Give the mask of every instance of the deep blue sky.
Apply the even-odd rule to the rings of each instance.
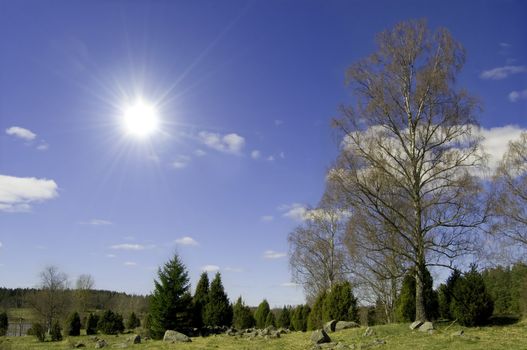
[[[341,104],[349,102],[349,93],[344,84],[345,67],[375,50],[375,35],[402,20],[426,18],[431,28],[446,26],[467,50],[467,61],[457,83],[482,100],[480,120],[492,151],[499,152],[510,138],[527,126],[527,3],[523,1],[102,1],[26,1],[0,0],[0,235],[0,286],[36,286],[40,269],[52,263],[68,274],[73,282],[80,273],[93,274],[97,288],[148,294],[152,290],[155,270],[177,250],[188,267],[193,285],[205,265],[212,271],[219,267],[231,300],[241,295],[253,306],[266,296],[272,305],[302,303],[302,289],[291,285],[287,256],[287,235],[299,222],[294,219],[304,205],[316,205],[324,189],[324,177],[339,149],[329,123]],[[121,109],[139,97],[156,104],[162,121],[161,131],[141,141],[126,134],[120,122]]]

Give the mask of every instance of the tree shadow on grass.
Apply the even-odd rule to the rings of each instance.
[[[515,315],[499,315],[497,316],[493,316],[489,319],[488,324],[490,326],[503,326],[512,325],[517,323],[520,321],[520,317]]]

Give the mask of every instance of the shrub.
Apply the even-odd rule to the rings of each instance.
[[[293,311],[291,318],[291,328],[292,330],[305,332],[307,330],[308,320],[309,317],[311,312],[311,308],[307,304],[305,305],[298,305]]]
[[[127,323],[127,328],[130,329],[134,329],[140,326],[141,323],[139,318],[138,318],[134,312],[132,312],[128,318]]]
[[[284,306],[279,315],[277,325],[278,326],[282,328],[290,328],[291,323],[291,319],[290,308],[285,306]]]
[[[330,292],[326,296],[323,301],[322,321],[325,322],[330,320],[347,321],[358,321],[359,319],[358,315],[357,300],[352,292],[351,284],[347,281],[334,285]]]
[[[233,307],[233,324],[235,328],[240,329],[244,329],[249,328],[254,326],[255,322],[252,312],[249,307],[244,304],[240,296]]]
[[[104,334],[115,334],[122,333],[124,330],[123,318],[120,314],[112,312],[111,310],[106,310],[101,317],[98,322],[97,327],[98,331]]]
[[[66,334],[69,336],[78,336],[80,335],[81,323],[80,317],[78,313],[77,312],[73,312],[69,317],[67,321],[67,327]]]
[[[267,317],[268,313],[270,312],[270,308],[268,302],[264,299],[259,305],[255,313],[256,328],[262,329],[265,328],[265,324]]]
[[[269,326],[276,327],[276,322],[275,317],[272,311],[270,311],[267,315],[265,323],[265,327],[271,327]]]
[[[92,335],[97,334],[97,327],[99,319],[98,315],[90,313],[87,319],[86,324],[86,334],[88,335]]]
[[[0,312],[0,336],[4,336],[7,334],[8,326],[8,317],[6,312],[2,312],[1,314]]]
[[[324,291],[318,295],[316,299],[312,309],[307,320],[307,330],[314,330],[322,328],[323,324],[323,312],[325,300],[327,295],[326,291]]]
[[[460,324],[466,326],[474,326],[484,324],[493,313],[493,301],[486,289],[484,281],[481,274],[477,270],[476,266],[472,265],[470,270],[460,277],[453,287],[452,300],[450,310],[453,317],[457,318]]]
[[[53,323],[50,331],[51,341],[60,341],[63,339],[62,334],[62,329],[59,322],[58,321],[54,321],[54,323]]]
[[[33,323],[31,328],[30,330],[32,335],[36,337],[38,341],[43,342],[45,341],[46,333],[44,328],[41,323],[36,322],[38,323]]]

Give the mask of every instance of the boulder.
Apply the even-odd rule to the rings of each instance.
[[[361,326],[358,323],[350,321],[338,321],[335,326],[335,331],[338,331],[351,328],[357,328]]]
[[[163,340],[165,342],[173,342],[171,343],[178,342],[191,342],[191,339],[186,335],[182,333],[172,330],[167,330],[164,335]]]
[[[419,327],[419,331],[423,332],[427,332],[434,329],[433,323],[431,322],[425,322]]]
[[[335,332],[337,322],[336,320],[332,320],[324,324],[323,328],[327,333],[334,332]]]
[[[141,342],[141,336],[136,334],[137,335],[134,335],[128,338],[128,341],[133,344],[140,344]]]
[[[312,333],[311,337],[311,341],[316,344],[330,343],[332,341],[331,340],[327,333],[322,329],[321,330],[317,330]]]
[[[374,335],[375,333],[375,332],[371,327],[367,327],[363,335],[363,337],[369,337]]]
[[[96,341],[95,345],[95,349],[105,348],[108,345],[105,340],[101,339],[100,339]]]
[[[422,321],[415,321],[408,327],[412,330],[419,328],[424,322]]]

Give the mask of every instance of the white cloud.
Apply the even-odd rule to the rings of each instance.
[[[206,154],[206,152],[200,149],[196,149],[194,152],[195,155],[199,157],[205,156]]]
[[[272,155],[268,156],[266,159],[267,161],[271,161],[271,162],[275,160],[275,157]]]
[[[200,244],[197,241],[191,237],[187,236],[183,237],[182,237],[175,240],[175,243],[179,245],[192,246],[196,246]]]
[[[176,157],[177,158],[173,161],[172,166],[173,168],[178,169],[182,169],[186,167],[189,163],[191,159],[189,156],[184,155],[180,155]]]
[[[300,284],[292,282],[285,282],[287,283],[283,283],[279,286],[291,288],[295,288],[300,286]]]
[[[148,249],[151,249],[155,247],[154,245],[146,245],[127,243],[122,243],[124,244],[119,244],[110,246],[111,249],[116,250],[127,250],[136,251]]]
[[[49,149],[49,145],[45,142],[42,142],[35,148],[40,151],[44,151]]]
[[[268,250],[264,252],[263,257],[267,259],[277,259],[282,258],[287,256],[287,254],[282,252],[278,252],[273,250]]]
[[[201,270],[205,272],[216,272],[220,270],[220,267],[216,265],[204,265],[206,266],[202,266]]]
[[[0,248],[4,247],[3,246],[2,242],[0,242]]]
[[[277,120],[279,119],[275,120],[274,121],[275,126],[279,126],[285,123],[284,122],[283,120]]]
[[[20,138],[25,140],[30,141],[35,139],[37,135],[28,129],[16,126],[12,126],[5,130],[6,134]]]
[[[31,208],[31,203],[36,202],[40,202],[54,198],[58,196],[58,187],[55,181],[46,179],[16,177],[5,175],[0,175],[0,211],[13,212],[28,212]]]
[[[307,209],[305,205],[298,203],[293,203],[291,204],[285,204],[278,207],[278,210],[284,212],[283,216],[291,219],[297,221],[304,221],[306,218]]]
[[[285,159],[285,153],[284,152],[280,152],[279,156],[281,159]]]
[[[252,159],[256,159],[260,158],[261,154],[262,153],[258,150],[253,150],[251,153],[251,157]]]
[[[263,215],[265,216],[261,216],[260,219],[263,222],[270,222],[274,220],[274,216],[270,215]]]
[[[245,138],[235,133],[231,133],[224,135],[218,133],[214,133],[203,131],[198,134],[200,141],[204,143],[207,146],[218,151],[233,154],[240,154],[245,144]]]
[[[527,73],[527,66],[520,66],[506,65],[508,66],[498,67],[484,71],[480,74],[480,78],[482,79],[499,80],[504,79],[511,75],[521,73]]]
[[[109,258],[114,258],[117,256],[114,254],[107,254],[106,257]]]
[[[123,265],[128,266],[137,266],[137,263],[129,261],[126,262],[125,261]]]
[[[480,128],[477,132],[484,138],[482,141],[482,147],[489,157],[488,160],[488,166],[493,172],[497,167],[508,147],[508,143],[513,140],[519,138],[521,133],[527,131],[527,130],[514,125],[507,125],[507,126],[491,128],[490,129]]]
[[[99,226],[103,226],[112,225],[112,222],[107,220],[99,219],[91,219],[91,220],[84,222],[80,222],[80,224],[85,225]]]
[[[225,271],[239,273],[243,272],[245,271],[241,268],[237,267],[225,267],[224,269]]]
[[[520,91],[513,91],[509,93],[508,98],[511,102],[516,102],[521,99],[527,99],[527,89]]]

